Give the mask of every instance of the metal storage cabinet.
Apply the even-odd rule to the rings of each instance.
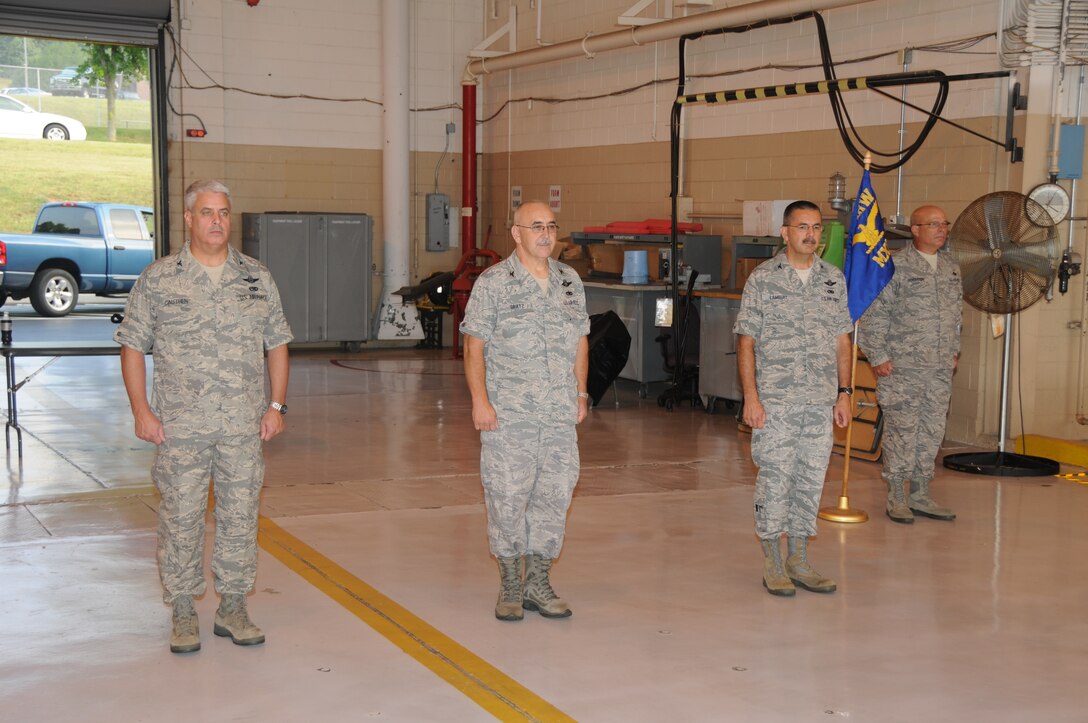
[[[743,395],[739,382],[736,343],[733,327],[740,310],[740,300],[737,294],[710,296],[704,291],[701,295],[700,308],[701,318],[699,394],[703,397],[708,411],[713,409],[713,400],[718,398],[737,401],[741,400]]]
[[[243,251],[268,266],[279,290],[286,318],[297,342],[333,341],[355,346],[371,338],[371,285],[372,217],[364,214],[314,213],[243,213]]]

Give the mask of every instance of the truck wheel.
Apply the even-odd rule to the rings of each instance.
[[[40,315],[46,317],[59,317],[67,315],[75,308],[78,297],[78,287],[73,276],[68,272],[62,269],[51,268],[39,271],[35,276],[31,284],[30,297],[33,308]]]
[[[70,136],[68,131],[63,125],[52,123],[45,127],[43,134],[43,138],[50,140],[69,140]]]

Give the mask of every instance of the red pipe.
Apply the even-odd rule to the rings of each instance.
[[[477,218],[476,97],[476,82],[462,82],[462,163],[463,167],[462,182],[461,233],[464,251],[455,271],[455,277],[452,284],[453,340],[453,359],[462,358],[462,353],[459,326],[464,316],[475,279],[488,267],[479,260],[488,259],[491,264],[501,260],[497,253],[489,249],[478,249],[476,244]]]
[[[462,162],[463,166],[462,183],[461,236],[466,254],[476,250],[477,174],[476,161],[476,82],[462,83]]]

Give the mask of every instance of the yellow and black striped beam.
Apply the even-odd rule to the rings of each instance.
[[[1010,71],[1002,71],[948,76],[938,71],[918,71],[842,79],[826,80],[791,84],[683,95],[677,97],[675,103],[680,105],[713,104],[823,94],[833,91],[841,92],[874,88],[1003,77],[1008,75]]]
[[[822,81],[799,83],[788,85],[770,86],[678,96],[677,104],[715,104],[742,101],[828,93],[832,89],[843,91],[864,89],[868,87],[866,78],[853,78],[830,81]]]

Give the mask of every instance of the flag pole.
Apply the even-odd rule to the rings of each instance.
[[[844,523],[860,523],[865,522],[870,518],[864,510],[851,508],[848,493],[848,483],[852,444],[852,433],[856,402],[856,395],[851,395],[851,403],[846,430],[842,487],[837,506],[821,508],[818,512],[818,517],[828,521]],[[852,337],[850,386],[855,389],[857,364],[858,340],[858,322],[855,322]],[[871,154],[867,151],[864,160],[864,168],[868,172],[871,162]]]

